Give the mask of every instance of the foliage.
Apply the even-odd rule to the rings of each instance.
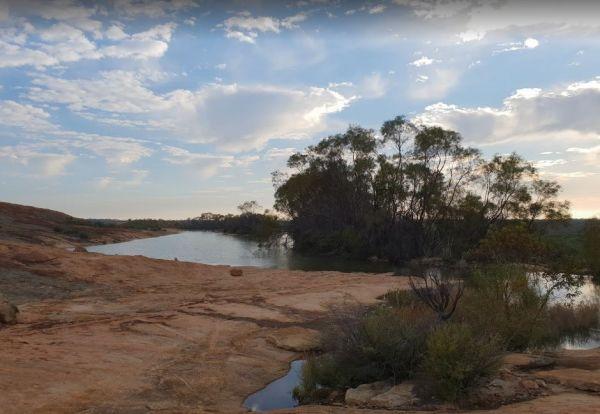
[[[464,324],[449,323],[442,326],[431,334],[427,341],[427,349],[424,364],[424,371],[428,378],[434,395],[446,401],[455,401],[464,395],[482,379],[492,375],[499,368],[502,351],[501,342],[493,336],[476,334],[472,328]]]
[[[600,279],[600,219],[593,219],[586,222],[583,234],[583,251],[586,264],[596,279]]]
[[[550,324],[556,332],[555,335],[562,341],[567,340],[574,341],[588,339],[600,326],[600,304],[597,302],[588,302],[577,304],[558,304],[554,305],[549,308],[549,314]]]
[[[321,344],[325,354],[309,358],[303,372],[303,381],[297,391],[298,395],[307,398],[314,396],[318,386],[331,389],[353,387],[363,383],[390,379],[397,381],[412,377],[418,370],[423,359],[427,335],[436,324],[435,316],[422,307],[403,307],[399,308],[382,306],[369,311],[355,308],[336,310],[336,317],[328,326]]]
[[[448,320],[453,314],[464,292],[464,286],[462,280],[458,279],[451,279],[443,276],[442,273],[434,269],[416,278],[409,276],[409,282],[412,292],[427,306],[438,315],[440,320]]]
[[[517,220],[530,227],[537,218],[561,219],[567,217],[568,204],[557,200],[559,186],[553,182],[542,180],[533,165],[515,154],[484,160],[478,150],[462,146],[459,133],[436,127],[415,126],[401,116],[384,123],[381,129],[382,139],[377,138],[373,130],[352,126],[344,133],[328,137],[289,158],[288,166],[293,172],[289,177],[279,172],[274,173],[276,209],[291,218],[290,230],[297,249],[322,254],[341,254],[367,257],[373,255],[398,261],[425,256],[459,257],[463,252],[475,246],[493,225],[510,220]]]

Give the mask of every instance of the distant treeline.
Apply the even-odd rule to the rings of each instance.
[[[197,217],[180,220],[146,219],[113,220],[97,219],[84,220],[86,224],[98,227],[121,227],[139,230],[149,230],[156,231],[168,229],[215,231],[246,236],[258,239],[267,239],[283,232],[285,228],[286,221],[267,210],[263,212],[258,212],[261,208],[256,201],[247,201],[238,206],[239,214],[226,214],[204,213]]]

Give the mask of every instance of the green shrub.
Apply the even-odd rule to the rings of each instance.
[[[496,337],[476,334],[472,328],[464,324],[449,323],[442,326],[431,334],[427,342],[427,349],[423,369],[430,382],[431,390],[436,397],[446,401],[455,401],[466,394],[470,389],[478,384],[482,379],[490,376],[496,372],[499,367],[502,353],[501,343]]]
[[[512,351],[522,351],[532,348],[538,348],[557,345],[557,337],[547,313],[547,306],[543,294],[530,283],[525,269],[517,265],[496,265],[485,267],[474,272],[469,282],[469,286],[459,307],[457,316],[460,321],[469,325],[478,332],[496,336],[501,339],[506,349]]]
[[[331,389],[353,387],[363,383],[392,379],[397,382],[414,376],[422,364],[428,334],[437,323],[435,316],[422,307],[407,307],[397,308],[386,306],[380,306],[372,310],[368,310],[353,308],[336,310],[336,318],[328,325],[328,329],[323,334],[322,346],[325,354],[310,358],[304,368],[302,382],[297,391],[300,400],[309,400],[319,388],[327,388]]]
[[[412,290],[402,289],[395,289],[385,293],[380,299],[383,299],[386,304],[391,307],[395,308],[410,307],[415,306],[420,303],[417,297]]]

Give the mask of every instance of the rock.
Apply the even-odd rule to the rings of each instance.
[[[320,336],[319,332],[311,329],[296,327],[288,327],[284,328],[278,329],[266,337],[267,342],[279,348],[296,352],[305,352],[319,349],[320,345]]]
[[[524,370],[537,369],[547,368],[552,367],[556,363],[555,359],[550,357],[528,354],[517,353],[513,353],[508,355],[503,358],[504,365],[518,369]]]
[[[345,398],[345,404],[353,406],[359,406],[363,407],[368,406],[371,399],[376,396],[382,394],[391,389],[391,384],[385,380],[368,384],[362,384],[355,388],[351,388],[346,391]]]
[[[533,380],[529,379],[524,379],[520,381],[521,388],[522,387],[527,390],[538,390],[539,388],[539,386],[537,382]]]
[[[414,390],[415,387],[413,383],[409,382],[404,382],[390,388],[389,390],[370,399],[369,403],[369,407],[373,408],[392,409],[398,409],[407,408],[418,404],[419,400]]]
[[[566,387],[589,392],[600,393],[600,370],[587,370],[575,368],[567,368],[548,371],[542,371],[535,373],[538,378],[550,383],[559,384]]]
[[[238,277],[243,275],[243,270],[238,268],[232,268],[230,271],[230,275],[233,276]]]
[[[557,366],[568,368],[577,368],[589,370],[600,370],[600,348],[593,348],[595,349],[583,350],[563,350],[555,355],[557,364]]]
[[[73,252],[83,253],[87,253],[87,249],[84,247],[80,246],[76,246],[75,248],[74,246]]]
[[[30,250],[28,251],[20,252],[14,255],[13,259],[21,263],[26,264],[35,264],[49,262],[55,259],[57,257],[52,257],[44,253],[34,250]]]
[[[17,316],[19,312],[18,308],[7,300],[4,297],[0,296],[0,324],[13,325],[17,323]]]

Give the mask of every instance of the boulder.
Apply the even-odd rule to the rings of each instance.
[[[74,246],[73,252],[76,252],[83,253],[87,252],[87,249],[84,247],[80,246],[76,246],[75,248]]]
[[[243,270],[239,268],[234,268],[230,269],[230,275],[233,276],[238,277],[243,275]]]
[[[288,327],[275,330],[266,337],[267,342],[279,348],[295,352],[305,352],[319,349],[320,345],[320,336],[319,332],[314,330],[300,327]]]
[[[4,297],[0,296],[0,324],[13,325],[17,323],[17,316],[19,312],[18,308],[7,300]]]
[[[346,391],[345,398],[345,402],[347,405],[363,407],[369,406],[369,404],[372,398],[385,392],[391,389],[391,384],[385,380],[367,384],[362,384],[355,388],[351,388]]]
[[[415,387],[413,383],[409,382],[404,382],[390,388],[389,390],[370,399],[369,404],[370,407],[374,408],[391,409],[389,410],[407,408],[417,405],[420,401],[415,392]]]

